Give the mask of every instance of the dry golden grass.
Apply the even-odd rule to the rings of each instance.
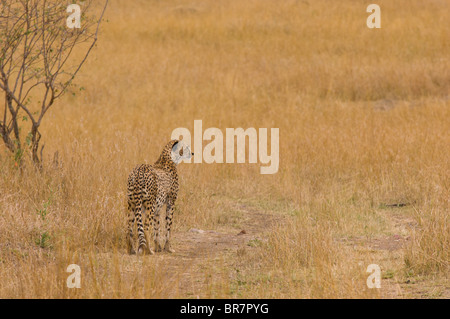
[[[97,47],[76,81],[85,90],[73,89],[45,118],[42,135],[45,143],[46,166],[42,175],[26,164],[21,174],[2,145],[0,151],[0,298],[128,298],[205,297],[312,298],[449,297],[449,254],[450,108],[449,13],[447,1],[378,1],[382,12],[382,29],[371,30],[366,27],[366,1],[347,0],[343,1],[114,1],[110,3]],[[175,217],[175,235],[196,228],[228,232],[237,232],[251,210],[273,215],[277,223],[242,247],[212,258],[202,257],[199,267],[205,278],[192,287],[183,283],[181,269],[159,267],[167,256],[136,258],[125,253],[125,197],[127,173],[137,164],[154,161],[176,127],[186,127],[192,131],[194,119],[201,119],[205,127],[276,127],[280,129],[280,170],[274,175],[259,175],[259,164],[181,164],[181,190]],[[82,268],[82,289],[66,289],[66,267],[74,262]],[[383,274],[382,289],[367,289],[368,264],[380,264]],[[59,166],[51,165],[54,152],[59,151]],[[243,203],[247,209],[233,212],[234,203]],[[389,206],[398,203],[408,204],[404,207]],[[181,265],[175,256],[168,259]]]

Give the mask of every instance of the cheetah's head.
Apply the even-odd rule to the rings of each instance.
[[[173,162],[177,165],[178,164],[183,160],[186,159],[190,159],[194,155],[188,145],[187,145],[181,141],[176,141],[172,147],[171,154],[171,158]]]

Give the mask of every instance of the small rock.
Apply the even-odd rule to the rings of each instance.
[[[192,229],[189,230],[189,232],[198,233],[202,234],[202,233],[206,232],[204,230],[192,228]]]

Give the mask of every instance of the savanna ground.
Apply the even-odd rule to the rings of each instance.
[[[96,48],[76,80],[77,86],[52,108],[42,126],[45,166],[41,174],[28,162],[20,171],[4,147],[0,145],[0,297],[5,298],[221,298],[449,298],[449,250],[450,125],[449,10],[447,1],[381,1],[382,29],[368,29],[366,7],[371,2],[351,0],[339,1],[187,1],[110,1]],[[193,133],[193,120],[202,119],[204,128],[280,128],[280,170],[274,175],[259,175],[260,164],[180,164],[181,188],[174,219],[174,253],[140,257],[126,254],[126,178],[135,164],[154,162],[175,128],[186,127]],[[66,288],[67,266],[74,263],[81,266],[81,289]],[[382,271],[381,289],[369,289],[366,284],[369,264],[378,264]]]

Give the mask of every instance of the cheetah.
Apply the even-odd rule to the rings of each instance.
[[[133,228],[136,220],[137,225],[138,239],[139,243],[137,253],[139,255],[146,253],[154,254],[147,236],[150,223],[153,225],[153,236],[155,247],[155,251],[159,252],[163,250],[167,252],[174,252],[170,246],[170,231],[173,217],[174,205],[178,195],[179,185],[177,169],[177,165],[184,159],[189,159],[194,155],[191,151],[189,147],[182,142],[177,140],[171,140],[164,148],[158,160],[152,165],[145,164],[139,165],[131,172],[128,178],[128,190],[127,194],[128,204],[128,252],[132,254],[136,253],[133,240]],[[160,239],[160,229],[159,212],[164,203],[166,206],[166,215],[165,220],[166,228],[166,232],[164,248],[161,248]]]

